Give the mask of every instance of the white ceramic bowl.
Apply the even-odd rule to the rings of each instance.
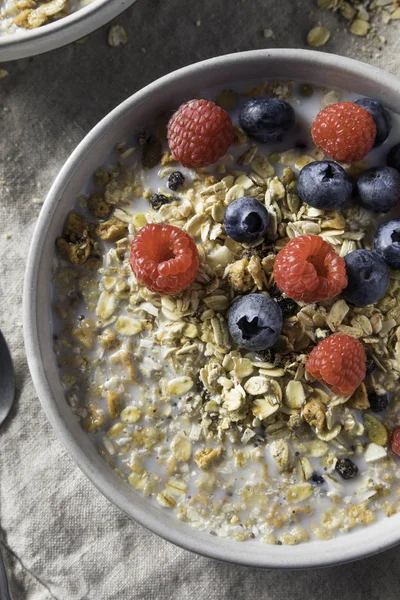
[[[95,0],[90,4],[63,18],[35,29],[23,31],[8,35],[0,36],[0,62],[10,61],[40,54],[60,47],[86,36],[114,18],[135,2],[137,0]]]
[[[48,417],[60,438],[78,465],[104,495],[129,516],[171,542],[198,553],[223,560],[258,567],[277,567],[296,568],[321,566],[355,560],[391,547],[400,541],[400,514],[328,541],[315,541],[297,546],[269,546],[256,541],[240,543],[210,535],[179,521],[168,512],[155,506],[120,479],[99,455],[87,434],[82,430],[64,398],[52,346],[52,335],[50,323],[50,277],[56,237],[60,234],[64,221],[82,187],[97,167],[103,163],[113,146],[126,137],[126,133],[140,128],[165,108],[177,106],[182,100],[193,97],[197,90],[247,79],[294,79],[355,92],[378,99],[391,109],[400,112],[400,81],[378,69],[350,59],[311,51],[275,49],[241,53],[213,59],[181,69],[154,82],[125,101],[101,121],[78,146],[64,166],[53,185],[42,209],[33,239],[28,261],[24,293],[24,323],[26,347],[29,365],[37,392]]]

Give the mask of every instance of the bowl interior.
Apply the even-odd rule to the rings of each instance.
[[[241,543],[216,537],[180,522],[163,509],[159,509],[140,495],[116,475],[99,455],[88,436],[81,428],[65,400],[52,347],[52,334],[50,320],[50,282],[55,238],[60,232],[68,211],[72,208],[76,198],[97,167],[103,164],[113,147],[133,131],[141,128],[158,113],[194,96],[197,90],[222,85],[235,81],[277,79],[295,80],[338,88],[376,98],[394,111],[399,112],[400,82],[377,69],[352,60],[315,52],[294,50],[273,50],[249,52],[213,59],[180,70],[157,81],[131,97],[113,111],[90,132],[70,157],[52,187],[41,212],[29,254],[24,291],[24,316],[25,338],[29,364],[38,395],[53,426],[77,463],[103,494],[130,516],[166,539],[191,550],[223,560],[259,567],[314,567],[353,560],[385,549],[400,541],[400,514],[329,541],[315,541],[297,546],[268,546],[256,541]]]

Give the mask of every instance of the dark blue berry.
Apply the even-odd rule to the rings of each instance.
[[[397,144],[391,148],[387,156],[387,165],[394,168],[398,171],[400,172],[400,143]]]
[[[295,113],[293,107],[285,101],[274,98],[268,98],[259,100],[253,99],[248,101],[239,113],[239,123],[241,128],[251,137],[263,143],[280,139],[284,133],[291,129],[295,123]]]
[[[367,170],[360,175],[357,182],[357,190],[362,205],[366,208],[377,213],[387,213],[394,207],[400,199],[400,174],[396,169],[387,166],[385,167],[374,167]]]
[[[318,209],[331,210],[336,210],[345,204],[351,197],[353,186],[349,177],[341,166],[332,161],[317,161],[308,164],[301,170],[298,179],[298,192],[301,199],[306,203]]]
[[[325,480],[322,476],[315,472],[314,472],[311,477],[311,480],[315,483],[319,485],[323,484],[325,481]]]
[[[282,313],[278,305],[270,297],[259,294],[249,294],[238,299],[233,303],[229,311],[228,318],[228,326],[230,334],[233,340],[239,347],[256,352],[265,350],[273,346],[277,340],[281,332],[282,326]]]
[[[389,403],[389,393],[381,394],[373,393],[369,395],[370,409],[376,413],[384,411],[388,407]]]
[[[389,284],[389,274],[387,266],[383,259],[374,252],[367,250],[355,250],[345,256],[346,269],[348,280],[348,284],[342,293],[344,298],[351,303],[357,306],[365,306],[377,302],[385,293]]]
[[[368,111],[373,118],[376,126],[376,137],[374,147],[382,145],[389,135],[391,128],[391,116],[387,109],[378,101],[368,98],[362,98],[355,101],[355,103]]]
[[[233,201],[227,208],[224,217],[224,224],[227,235],[236,241],[241,243],[248,242],[254,242],[264,236],[268,227],[269,221],[269,215],[267,210],[263,204],[251,197],[243,197]]]
[[[351,479],[357,476],[358,472],[358,468],[348,457],[343,459],[338,459],[335,467],[340,476],[344,479],[347,480]]]
[[[380,226],[376,232],[373,239],[373,246],[375,251],[386,263],[386,264],[395,269],[400,269],[400,219],[394,219]]]
[[[183,174],[179,171],[175,171],[170,174],[168,178],[167,183],[168,187],[173,191],[175,191],[184,185],[185,181],[185,178]]]

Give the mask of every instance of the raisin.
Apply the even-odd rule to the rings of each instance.
[[[270,296],[273,298],[280,298],[282,294],[278,287],[275,284],[269,291]]]
[[[315,483],[319,485],[323,484],[325,481],[325,480],[322,476],[315,472],[314,472],[311,477],[311,480]]]
[[[184,185],[185,181],[185,178],[183,174],[179,171],[173,171],[169,176],[167,182],[168,187],[173,191],[175,191]]]
[[[158,210],[160,207],[173,201],[173,197],[167,196],[163,194],[153,193],[148,201],[153,209]]]
[[[278,304],[281,309],[283,316],[286,317],[291,316],[297,313],[298,310],[298,306],[296,302],[289,298],[283,298],[278,300]]]
[[[366,376],[368,376],[372,374],[376,367],[376,365],[372,358],[367,356],[366,369]]]
[[[267,362],[274,364],[275,362],[275,353],[272,348],[270,348],[260,353],[263,359]]]
[[[388,407],[389,403],[389,396],[387,393],[379,395],[380,394],[373,393],[369,395],[370,408],[373,412],[378,413],[383,411]]]
[[[335,469],[343,479],[348,480],[352,479],[357,476],[358,472],[358,468],[348,457],[343,459],[338,459],[336,465]]]

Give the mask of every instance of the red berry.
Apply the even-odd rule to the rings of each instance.
[[[333,104],[320,111],[312,123],[312,136],[314,143],[324,151],[326,155],[339,162],[350,163],[363,159],[372,148],[376,137],[376,126],[373,117],[366,109],[352,102],[346,102]]]
[[[290,298],[297,301],[310,302],[315,302],[329,299],[339,294],[347,285],[346,267],[344,259],[339,256],[330,245],[319,236],[313,235],[304,235],[292,239],[276,256],[274,267],[274,275],[277,286]]]
[[[211,101],[203,100],[193,100],[181,105],[171,118],[168,124],[168,141],[169,147],[175,159],[181,162],[183,166],[191,168],[203,167],[215,162],[226,153],[234,138],[234,132],[231,119],[227,112]]]
[[[198,251],[194,240],[184,231],[174,226],[157,224],[148,224],[139,230],[132,243],[130,254],[130,265],[137,279],[153,292],[164,295],[174,295],[187,288],[195,277],[199,263]]]
[[[364,347],[359,341],[352,337],[347,335],[338,333],[330,336],[322,341],[313,349],[308,358],[306,365],[308,372],[319,381],[327,386],[336,394],[340,394],[346,396],[352,395],[356,389],[364,379],[366,374],[366,353]]]
[[[391,437],[390,444],[391,451],[395,454],[399,456],[400,456],[400,428],[399,428],[395,430],[394,430]]]

